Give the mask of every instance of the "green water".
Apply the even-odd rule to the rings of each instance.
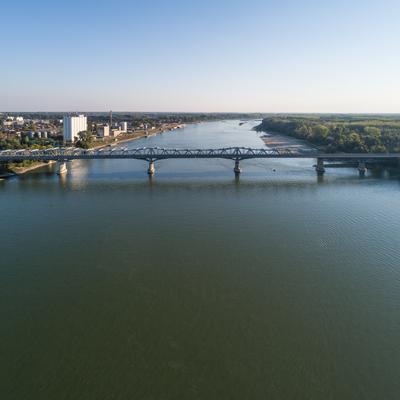
[[[168,160],[156,163],[156,176],[149,182],[143,161],[109,161],[72,162],[68,176],[60,180],[50,168],[0,183],[0,399],[19,399],[362,399],[399,399],[400,387],[400,174],[395,171],[370,172],[361,180],[354,169],[328,170],[323,180],[316,177],[311,160],[289,161],[245,161],[240,179],[233,178],[233,162],[222,160]],[[238,121],[199,124],[145,140],[133,142],[128,146],[215,147],[242,145],[262,148],[262,142],[249,123],[239,127]]]

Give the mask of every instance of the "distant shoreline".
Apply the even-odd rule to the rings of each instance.
[[[139,139],[151,137],[162,133],[178,129],[182,129],[186,124],[175,124],[169,124],[162,128],[158,128],[148,131],[147,132],[143,130],[137,131],[131,134],[123,134],[117,137],[113,140],[109,140],[105,142],[97,144],[89,149],[97,149],[104,148],[108,146],[115,146],[122,143],[133,141]]]

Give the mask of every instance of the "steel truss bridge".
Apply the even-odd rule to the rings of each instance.
[[[214,149],[175,149],[154,147],[150,148],[143,147],[139,148],[109,147],[98,149],[81,149],[69,147],[38,150],[25,149],[17,150],[6,150],[0,151],[0,163],[24,161],[57,161],[59,165],[59,173],[66,172],[66,162],[74,160],[109,159],[132,159],[149,161],[148,174],[154,174],[154,162],[158,160],[171,159],[206,159],[217,158],[235,160],[235,173],[240,173],[239,162],[242,160],[260,158],[308,158],[317,160],[316,169],[319,173],[324,173],[324,160],[336,163],[346,163],[358,167],[360,173],[365,173],[367,163],[371,162],[375,163],[382,162],[400,163],[400,153],[335,153],[331,154],[321,153],[315,150],[274,149],[263,148],[259,149],[240,147],[233,147]]]

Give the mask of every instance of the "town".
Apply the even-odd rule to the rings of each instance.
[[[142,115],[122,114],[111,112],[107,113],[100,113],[88,115],[81,113],[0,113],[0,150],[21,149],[39,150],[57,147],[74,147],[86,149],[91,148],[95,149],[145,137],[150,137],[163,132],[178,129],[184,126],[183,119],[178,116]],[[20,161],[0,165],[0,178],[5,178],[16,174],[20,175],[45,165],[46,163],[34,161]]]
[[[150,136],[163,131],[177,129],[184,125],[182,120],[178,118],[151,117],[145,116],[136,118],[126,115],[130,119],[122,120],[120,115],[113,115],[111,110],[108,115],[104,113],[90,116],[81,113],[55,114],[43,115],[39,113],[25,115],[8,113],[0,114],[0,149],[37,148],[44,148],[48,146],[55,146],[66,145],[86,148],[97,147],[114,142]]]

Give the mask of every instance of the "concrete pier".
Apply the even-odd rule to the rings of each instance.
[[[234,172],[236,174],[240,174],[241,172],[240,164],[240,160],[236,159],[235,161]]]
[[[361,176],[365,176],[366,170],[367,172],[366,163],[363,161],[359,161],[358,167],[359,175]]]
[[[155,168],[154,161],[150,161],[149,164],[149,166],[147,172],[150,175],[154,175],[155,171]]]
[[[57,164],[57,174],[59,175],[63,175],[67,173],[68,171],[67,167],[67,163],[64,161],[59,161]]]
[[[322,158],[318,158],[317,161],[316,170],[317,174],[322,175],[325,173],[324,160]]]

